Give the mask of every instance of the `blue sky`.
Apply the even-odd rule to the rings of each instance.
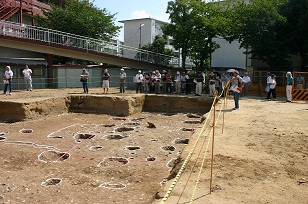
[[[99,8],[104,8],[112,14],[116,14],[115,17],[115,24],[119,26],[123,26],[123,23],[120,23],[117,21],[133,19],[146,18],[150,17],[159,20],[169,22],[168,19],[169,15],[166,13],[167,5],[169,0],[94,0],[93,4]],[[123,29],[122,29],[118,38],[123,41]]]

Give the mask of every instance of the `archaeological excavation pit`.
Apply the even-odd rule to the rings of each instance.
[[[91,139],[95,137],[95,135],[94,134],[86,133],[77,133],[74,135],[74,139],[77,140],[82,140]]]
[[[102,139],[109,140],[121,140],[129,137],[129,135],[125,135],[115,134],[109,134],[111,135],[107,135],[102,138]]]
[[[116,128],[115,131],[116,132],[126,132],[136,130],[134,128],[130,127],[118,127],[120,128]]]
[[[129,150],[139,150],[142,148],[138,146],[126,146],[125,148]]]
[[[125,158],[121,157],[107,157],[97,165],[99,166],[97,167],[113,167],[125,165],[129,163],[129,160]]]
[[[22,129],[18,132],[27,134],[29,133],[32,133],[33,131],[33,129]]]
[[[0,141],[2,141],[6,139],[5,137],[1,136],[0,137]]]
[[[146,161],[153,162],[157,159],[154,157],[148,157],[147,156]]]
[[[176,148],[174,146],[168,145],[170,146],[165,146],[161,147],[162,150],[167,151],[175,151]]]
[[[53,114],[57,109],[53,105],[51,113],[41,114],[44,119],[33,119],[14,125],[19,128],[13,131],[18,133],[21,128],[33,128],[34,132],[28,135],[24,134],[13,134],[5,135],[6,140],[20,140],[24,143],[11,143],[7,145],[5,140],[0,144],[27,154],[29,159],[33,155],[36,163],[28,164],[29,162],[16,167],[21,169],[17,179],[30,181],[32,177],[35,182],[27,184],[31,190],[40,188],[46,190],[59,188],[62,192],[53,192],[47,199],[42,198],[41,203],[47,203],[52,200],[66,202],[67,195],[71,195],[75,203],[94,203],[99,200],[105,203],[121,203],[125,200],[129,203],[150,203],[148,197],[153,198],[153,189],[158,189],[161,181],[169,176],[169,167],[165,164],[172,158],[179,157],[178,152],[186,147],[180,143],[172,143],[176,138],[188,138],[192,132],[179,131],[179,128],[192,125],[183,124],[183,120],[190,120],[186,116],[186,110],[176,106],[179,99],[175,100],[174,104],[170,103],[171,108],[161,110],[159,101],[167,100],[169,97],[158,97],[158,101],[151,101],[151,97],[141,95],[146,100],[134,102],[135,98],[139,99],[140,95],[132,96],[128,94],[118,97],[114,94],[91,96],[91,94],[84,95],[74,94],[63,100],[68,107],[68,112]],[[20,192],[27,202],[32,203],[27,197],[32,196],[37,200],[41,200],[39,196],[28,195],[24,192]],[[77,100],[85,100],[85,104],[74,109],[71,108]],[[135,192],[142,191],[146,188],[142,201]],[[153,123],[157,127],[152,129],[147,128],[147,120]],[[102,100],[92,104],[92,98],[102,98]],[[110,103],[105,103],[105,98],[114,98]],[[87,200],[78,200],[82,195],[86,195]],[[177,113],[161,114],[170,110]],[[75,101],[70,101],[71,97],[80,98]],[[86,109],[87,104],[91,105],[90,109]],[[193,108],[199,111],[199,107],[194,106]],[[3,127],[2,132],[9,130]],[[127,101],[128,106],[123,105]],[[42,186],[37,187],[43,181]],[[192,107],[190,102],[187,106]],[[77,145],[75,140],[80,141]],[[46,101],[47,105],[51,102]],[[123,114],[127,111],[127,115]]]
[[[189,138],[177,138],[172,142],[175,144],[183,144],[187,145],[189,142]]]
[[[58,162],[66,160],[70,157],[70,154],[68,153],[55,151],[53,150],[47,150],[49,151],[42,152],[38,157],[39,160],[45,162]]]

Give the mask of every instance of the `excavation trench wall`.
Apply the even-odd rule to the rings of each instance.
[[[117,116],[128,116],[136,113],[145,112],[184,113],[192,113],[203,114],[209,111],[212,103],[213,99],[209,98],[176,96],[156,95],[140,95],[118,96],[80,95],[72,95],[62,98],[58,98],[32,99],[25,102],[21,100],[9,101],[0,101],[0,121],[5,122],[16,122],[28,119],[34,119],[46,115],[68,113],[68,112],[85,113],[107,114]]]

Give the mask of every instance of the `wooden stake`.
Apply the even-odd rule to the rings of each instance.
[[[213,128],[212,133],[212,151],[211,166],[211,171],[210,186],[210,195],[212,191],[212,187],[213,173],[213,168],[214,152],[214,142],[215,126],[215,121],[216,105],[214,105],[213,121],[212,128]],[[215,98],[216,100],[216,96],[215,94]]]

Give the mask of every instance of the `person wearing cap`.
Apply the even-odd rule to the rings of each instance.
[[[287,72],[286,77],[287,77],[286,92],[287,99],[286,102],[292,102],[292,92],[293,78],[291,72]]]
[[[102,85],[104,92],[104,94],[107,94],[109,89],[109,83],[110,75],[108,71],[108,69],[105,69],[102,77],[103,81],[103,85]]]
[[[231,84],[232,82],[232,85],[230,89],[233,91],[234,99],[235,103],[235,107],[232,109],[235,110],[239,109],[239,100],[241,91],[244,86],[245,82],[244,83],[242,77],[239,76],[239,72],[235,70],[233,73],[233,77],[230,81]]]
[[[176,74],[174,81],[175,81],[175,91],[177,94],[181,94],[181,82],[182,82],[181,78],[182,78],[179,71],[177,71]]]
[[[88,93],[88,84],[89,72],[85,69],[87,68],[83,68],[80,81],[82,82],[84,93]]]
[[[120,70],[119,79],[120,93],[125,93],[125,85],[126,73],[125,73],[123,68],[121,69]]]
[[[244,86],[243,91],[241,95],[245,97],[246,95],[247,97],[248,92],[248,88],[249,84],[251,81],[250,77],[249,77],[247,72],[244,73],[243,82],[245,83]]]
[[[139,71],[138,69],[138,72],[135,77],[135,80],[134,80],[136,84],[136,93],[138,93],[138,90],[140,94],[142,91],[142,86],[143,76],[140,69]]]
[[[156,94],[160,94],[161,79],[162,77],[161,73],[157,70],[155,71],[156,79],[155,88],[155,92]]]
[[[12,83],[13,73],[10,67],[11,66],[6,66],[6,70],[4,74],[4,90],[3,94],[6,94],[7,92],[8,87],[9,89],[9,93],[11,96],[12,92]]]
[[[27,91],[32,91],[32,80],[31,76],[32,74],[32,70],[27,66],[29,65],[25,65],[25,68],[22,72],[24,76],[24,78],[26,85]]]

